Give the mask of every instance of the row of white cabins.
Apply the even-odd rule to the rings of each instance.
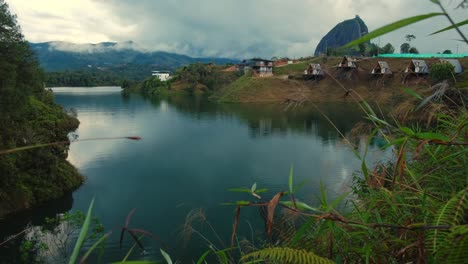
[[[250,60],[245,60],[236,67],[238,70],[242,70],[245,72],[252,71],[254,77],[266,77],[273,76],[273,70],[274,62],[271,60],[259,59],[255,58]],[[428,74],[430,70],[425,61],[424,60],[412,59],[404,72],[406,73],[423,74]],[[384,61],[378,61],[376,65],[372,70],[370,74],[375,75],[391,75],[393,73],[388,63]],[[315,77],[320,77],[324,75],[324,72],[320,64],[312,63],[304,70],[304,76]],[[345,69],[357,69],[357,59],[345,56],[337,66],[338,68]],[[440,59],[440,63],[451,63],[454,67],[454,72],[457,74],[463,72],[463,68],[459,60],[455,59]],[[152,71],[152,75],[158,78],[162,81],[167,81],[172,77],[169,71]]]

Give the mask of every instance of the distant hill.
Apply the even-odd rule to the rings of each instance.
[[[346,20],[338,24],[330,31],[323,37],[317,46],[314,55],[317,56],[321,54],[321,53],[325,54],[328,48],[335,48],[340,47],[351,41],[359,38],[364,35],[368,33],[368,29],[366,25],[362,19],[357,15],[352,19]]]
[[[150,68],[156,70],[174,70],[181,66],[197,62],[207,63],[210,62],[217,64],[236,63],[237,60],[222,58],[194,58],[184,55],[159,51],[152,52],[139,49],[135,43],[130,41],[120,43],[110,42],[106,42],[95,44],[77,44],[66,42],[30,43],[30,47],[35,51],[42,67],[47,72],[54,72],[58,71],[95,69],[112,71],[113,68],[120,68],[130,65],[133,67],[140,65],[146,69]]]

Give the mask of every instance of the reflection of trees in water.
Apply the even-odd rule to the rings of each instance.
[[[318,136],[324,140],[333,140],[339,138],[339,134],[334,127],[335,126],[344,134],[348,133],[356,123],[363,120],[361,111],[355,103],[336,103],[318,104],[319,109],[335,124],[331,124],[312,104],[305,104],[290,110],[284,105],[279,103],[273,104],[220,104],[208,101],[206,98],[193,96],[174,96],[163,100],[165,100],[173,106],[180,112],[197,119],[209,117],[233,117],[246,122],[249,128],[249,134],[253,137],[261,137],[275,135],[286,135],[289,133],[298,133]],[[153,104],[159,105],[161,100],[155,98]]]
[[[57,214],[62,214],[71,210],[73,203],[73,197],[71,191],[63,197],[49,202],[30,210],[24,211],[9,218],[0,220],[0,243],[6,240],[10,237],[21,232],[28,226],[33,227],[45,225],[45,218],[54,218]],[[8,242],[4,246],[0,247],[0,257],[1,255],[0,263],[18,263],[20,254],[19,247],[25,235],[24,234]]]

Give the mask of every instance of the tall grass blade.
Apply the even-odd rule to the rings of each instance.
[[[90,255],[100,244],[104,243],[107,238],[112,234],[112,231],[110,231],[102,236],[99,240],[94,243],[83,256],[80,261],[80,264],[86,263],[85,262],[86,260]]]
[[[420,15],[407,18],[398,21],[384,26],[373,31],[356,40],[350,42],[343,47],[348,48],[363,43],[380,36],[396,30],[404,27],[421,21],[433,17],[446,15],[443,13],[427,13],[429,14]]]
[[[442,29],[437,31],[430,34],[429,36],[433,35],[446,31],[457,28],[458,27],[460,27],[464,25],[468,24],[468,20],[466,20],[455,24]]]
[[[128,261],[124,262],[112,262],[112,264],[157,264],[160,262],[152,261]]]
[[[172,260],[168,253],[167,253],[162,249],[160,249],[160,251],[167,263],[168,264],[173,264]]]
[[[290,194],[293,194],[293,190],[294,192],[293,187],[293,165],[291,165],[290,170],[289,176],[289,180],[288,184],[289,186],[289,190]]]
[[[88,209],[86,217],[82,227],[77,241],[74,248],[71,256],[69,260],[69,264],[72,264],[76,263],[80,250],[83,244],[87,234],[91,221],[91,216],[95,198],[93,198]]]

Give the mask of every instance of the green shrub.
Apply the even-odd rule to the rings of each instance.
[[[437,82],[445,80],[452,79],[453,77],[454,71],[454,67],[452,64],[448,63],[440,63],[432,66],[430,72],[430,77],[432,80]]]

